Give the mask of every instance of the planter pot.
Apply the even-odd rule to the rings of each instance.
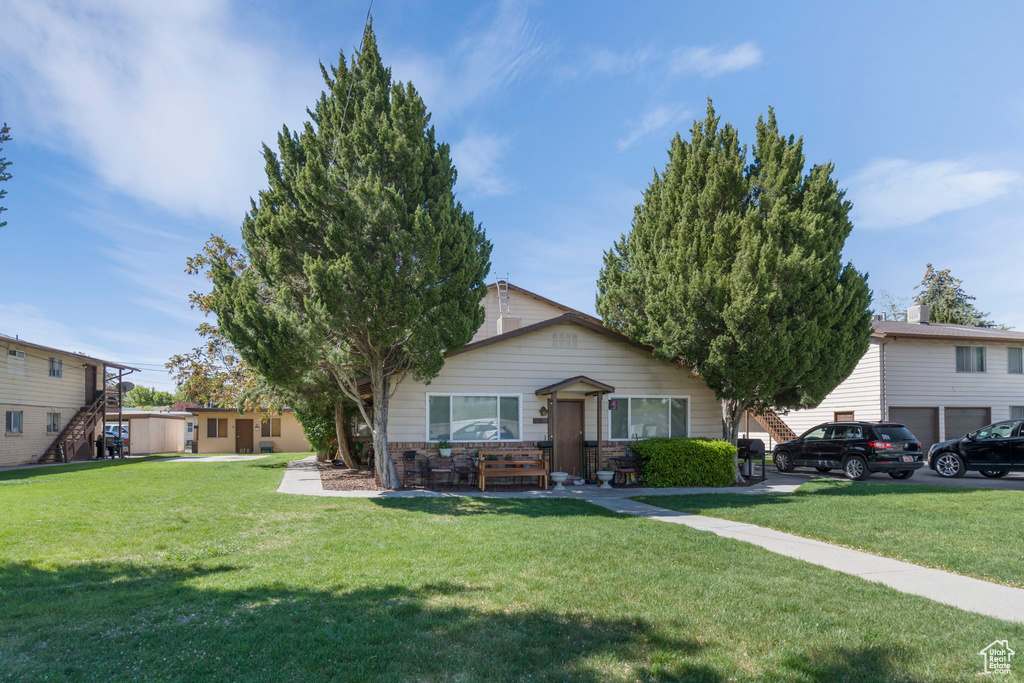
[[[440,448],[439,451],[441,457],[445,457],[446,458],[451,457],[452,448]]]
[[[552,490],[556,491],[560,491],[564,490],[563,484],[569,475],[565,472],[551,472],[549,476],[550,476],[551,481],[555,484]]]
[[[610,481],[614,478],[615,474],[613,471],[599,471],[596,473],[597,479],[602,483],[598,488],[605,489],[611,489]]]

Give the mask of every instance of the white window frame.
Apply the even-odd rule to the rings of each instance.
[[[1009,346],[1007,349],[1007,374],[1024,374],[1024,348]],[[1010,358],[1014,351],[1021,357],[1021,371],[1015,372],[1010,369]]]
[[[48,376],[52,378],[63,378],[63,364],[62,359],[54,357],[49,357],[48,368]]]
[[[985,374],[988,370],[987,347],[978,345],[968,345],[958,344],[954,346],[954,365],[956,373],[971,374]],[[957,350],[960,348],[972,349],[969,355],[971,368],[975,367],[974,362],[976,358],[974,350],[979,348],[983,350],[984,364],[984,370],[979,370],[975,369],[961,370],[957,367]]]
[[[492,441],[496,443],[507,442],[523,442],[523,422],[524,402],[522,393],[504,393],[482,392],[475,393],[467,392],[426,392],[425,399],[425,443],[437,443],[441,440],[430,440],[430,398],[434,396],[459,397],[497,397],[497,415],[498,427],[497,436],[500,437],[501,422],[500,417],[500,398],[517,398],[519,403],[518,428],[519,439],[511,439],[497,438]],[[449,428],[451,428],[452,420],[453,402],[449,400]],[[458,441],[450,438],[446,441],[453,443],[486,443],[482,441]]]
[[[61,414],[58,412],[47,412],[46,429],[47,434],[59,434],[61,431]],[[54,416],[56,418],[55,423],[53,420]],[[55,429],[51,428],[55,426]]]
[[[5,411],[5,435],[20,435],[24,433],[24,415],[23,411]],[[7,414],[16,415],[18,416],[17,421],[18,422],[16,431],[14,428],[14,418],[11,419],[11,424],[12,428],[9,432],[6,428]]]
[[[631,412],[631,399],[685,399],[687,403],[686,428],[687,438],[692,438],[691,422],[692,418],[692,401],[690,395],[635,395],[611,394],[605,396],[605,400],[621,400],[626,399],[627,425],[632,425]],[[607,436],[609,441],[627,442],[638,441],[641,437],[634,439],[629,435],[625,438],[616,438],[612,437],[611,415],[607,416]],[[669,434],[671,434],[671,409],[669,403]],[[602,407],[608,413],[613,412],[607,409],[607,403]],[[623,409],[620,403],[619,410]]]

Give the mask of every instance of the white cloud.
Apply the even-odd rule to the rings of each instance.
[[[303,117],[303,107],[315,97],[321,86],[315,64],[292,65],[262,45],[234,34],[226,0],[150,3],[121,0],[104,4],[42,0],[15,0],[4,6],[4,39],[0,43],[0,56],[18,93],[4,98],[8,110],[23,104],[22,117],[37,142],[77,155],[117,191],[151,202],[178,215],[205,215],[238,224],[248,206],[247,198],[265,184],[259,143],[272,140],[282,123]]]
[[[541,60],[545,52],[545,47],[538,38],[536,25],[527,18],[526,3],[504,0],[499,4],[497,13],[489,23],[468,28],[465,36],[455,42],[447,53],[442,55],[428,55],[420,54],[401,56],[391,60],[392,72],[396,80],[411,81],[420,92],[429,110],[447,115],[459,114],[465,108],[513,82],[527,73]]]
[[[622,52],[618,52],[605,48],[589,49],[577,64],[566,64],[557,68],[556,72],[559,77],[568,79],[593,74],[617,75],[633,73],[642,69],[656,59],[655,51],[649,45]]]
[[[925,162],[916,162],[900,159],[881,159],[873,162],[851,179],[848,197],[854,204],[854,218],[857,226],[872,228],[893,228],[919,223],[940,214],[980,205],[1005,194],[1021,184],[1021,173],[1007,169],[979,170],[969,161],[940,160]]]
[[[708,78],[731,72],[742,70],[759,64],[762,60],[763,55],[756,43],[749,41],[727,49],[704,47],[699,47],[677,50],[670,59],[669,69],[672,74],[695,73]]]
[[[639,118],[629,123],[629,131],[626,136],[619,140],[617,144],[619,150],[623,152],[645,135],[661,130],[689,116],[688,110],[682,105],[659,105]]]
[[[507,181],[500,175],[499,162],[508,145],[508,139],[493,135],[472,133],[451,146],[451,154],[458,172],[458,187],[467,189],[471,193],[483,195],[499,195],[506,194],[512,189]]]

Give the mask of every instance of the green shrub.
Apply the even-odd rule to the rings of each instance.
[[[727,441],[702,438],[649,438],[632,444],[632,450],[640,458],[640,469],[646,485],[654,487],[683,487],[702,486],[723,487],[731,485],[735,479],[734,459],[737,448]]]

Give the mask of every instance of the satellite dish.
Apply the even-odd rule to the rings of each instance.
[[[132,390],[136,385],[131,382],[125,381],[121,383],[121,391],[125,393]]]

